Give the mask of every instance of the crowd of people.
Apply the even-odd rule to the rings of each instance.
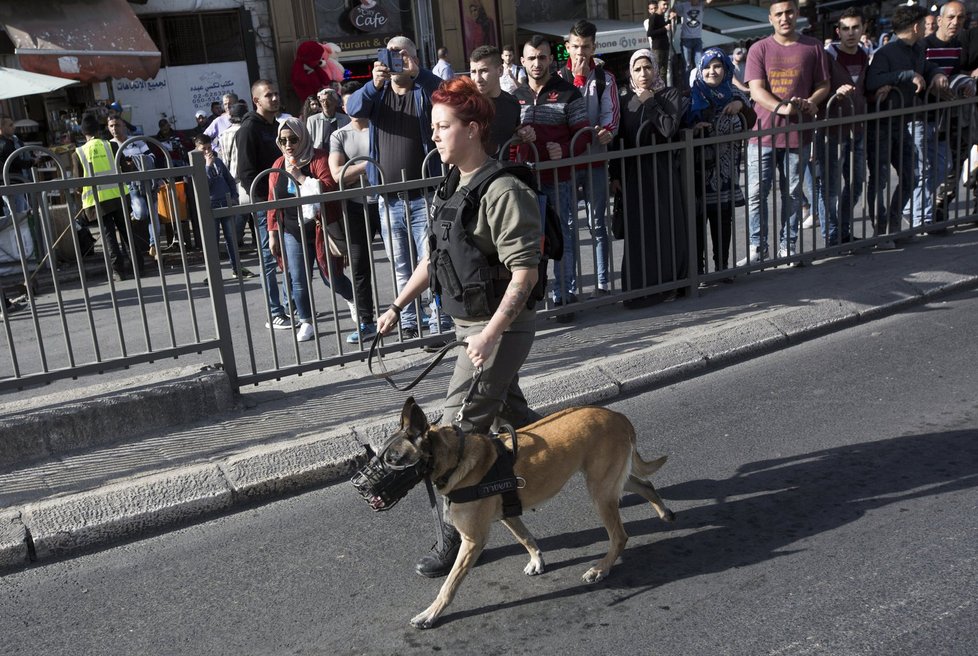
[[[937,101],[974,96],[978,43],[965,28],[964,4],[951,0],[934,17],[919,6],[899,6],[888,19],[893,33],[868,53],[866,20],[858,8],[845,9],[834,25],[835,37],[822,42],[799,32],[796,0],[770,4],[771,36],[731,51],[702,47],[702,15],[711,0],[688,0],[671,6],[663,0],[649,4],[648,46],[631,54],[627,71],[610,71],[596,55],[597,29],[586,19],[571,25],[566,38],[567,61],[557,64],[552,41],[535,34],[518,48],[481,46],[470,52],[467,76],[493,106],[488,153],[506,160],[548,162],[611,152],[606,160],[540,170],[539,191],[560,218],[565,255],[552,265],[548,296],[554,306],[574,305],[580,296],[578,200],[582,203],[595,254],[592,296],[606,295],[617,283],[628,293],[627,308],[673,299],[677,292],[640,295],[640,290],[685,278],[694,264],[700,273],[730,269],[736,213],[742,212],[749,230],[740,267],[771,258],[769,227],[777,226],[777,257],[797,262],[799,232],[818,223],[826,246],[853,241],[853,214],[863,192],[876,235],[901,233],[905,217],[913,227],[941,223],[973,144],[970,106],[944,110]],[[444,165],[432,137],[431,98],[444,82],[458,78],[443,47],[433,71],[421,67],[414,42],[400,35],[386,45],[404,64],[398,71],[375,61],[369,81],[330,85],[305,98],[297,117],[284,113],[276,84],[258,79],[251,87],[251,103],[227,93],[189,134],[176,132],[164,118],[155,137],[165,150],[130,144],[121,160],[123,171],[187,164],[191,148],[205,153],[212,208],[370,185],[441,177]],[[425,257],[430,189],[420,187],[392,194],[364,195],[339,203],[228,218],[218,222],[233,277],[255,276],[240,260],[249,222],[265,289],[270,329],[290,330],[302,341],[315,338],[309,273],[318,266],[321,280],[345,301],[355,328],[345,339],[355,345],[377,332],[370,251],[373,240],[381,235],[400,293]],[[149,221],[159,188],[148,182],[127,187],[132,213],[117,212],[112,190],[97,189],[112,267],[120,278],[144,274],[144,258],[177,245],[172,222],[159,226]],[[682,184],[684,169],[676,150],[640,157],[618,157],[614,151],[679,140],[683,129],[695,137],[731,137],[695,150],[695,207],[688,207]],[[398,328],[405,339],[452,330],[453,322],[433,295],[421,295],[398,314]],[[109,162],[131,132],[120,116],[109,116],[110,140],[103,142],[92,123],[78,158],[79,169]],[[828,128],[765,132],[768,128],[846,117],[851,121]],[[918,107],[927,103],[927,111],[872,120],[870,111]],[[623,261],[612,264],[611,234],[624,240]],[[199,228],[187,230],[188,248],[200,247]],[[681,29],[682,55],[673,52],[671,35]],[[95,195],[89,186],[82,200],[88,214]],[[696,240],[697,262],[688,262],[689,240]],[[902,236],[877,243],[879,249],[894,248]],[[288,170],[291,176],[262,173],[272,167]],[[557,320],[571,321],[574,313],[564,311]]]

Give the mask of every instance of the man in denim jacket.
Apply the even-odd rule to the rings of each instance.
[[[416,45],[408,37],[396,36],[386,45],[395,60],[399,57],[402,63],[401,70],[393,70],[380,61],[374,62],[372,81],[347,98],[347,112],[353,118],[367,118],[370,122],[370,157],[380,165],[368,164],[367,173],[371,185],[442,176],[441,162],[436,152],[427,157],[434,149],[431,137],[431,95],[443,80],[419,66]],[[425,251],[425,233],[427,222],[427,209],[423,189],[414,189],[393,195],[380,196],[378,207],[381,219],[381,231],[389,258],[393,261],[398,292],[403,288]],[[401,312],[401,328],[405,337],[412,338],[420,335],[420,324],[416,306],[410,305]],[[440,313],[432,302],[428,319],[430,333],[449,331],[452,325],[449,316]]]

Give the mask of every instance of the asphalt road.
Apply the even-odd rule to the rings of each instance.
[[[664,525],[637,497],[624,497],[622,511],[631,540],[609,579],[590,587],[579,577],[606,548],[606,537],[578,478],[555,500],[525,518],[546,556],[548,572],[530,579],[521,572],[527,557],[501,526],[494,529],[489,548],[437,628],[423,633],[408,626],[408,619],[430,602],[441,582],[415,577],[411,565],[431,541],[424,491],[416,490],[389,514],[373,515],[345,483],[115,548],[0,578],[0,628],[6,654],[605,654],[963,654],[978,653],[978,553],[973,546],[978,527],[978,405],[974,393],[976,362],[973,327],[978,321],[978,292],[969,293],[864,325],[687,382],[612,404],[633,419],[644,455],[671,454],[655,480],[678,522]]]

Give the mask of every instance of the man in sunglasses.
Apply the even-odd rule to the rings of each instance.
[[[280,109],[280,98],[277,86],[269,80],[261,79],[252,84],[251,92],[255,110],[246,114],[235,136],[235,148],[237,152],[237,172],[239,180],[246,193],[251,193],[252,184],[263,170],[270,169],[281,154],[277,144],[277,124],[276,117]],[[261,260],[262,274],[265,279],[269,312],[271,317],[270,327],[279,330],[299,329],[299,325],[282,304],[276,273],[277,263],[270,250],[266,212],[255,212]],[[252,203],[268,200],[268,176],[262,176],[255,185]]]

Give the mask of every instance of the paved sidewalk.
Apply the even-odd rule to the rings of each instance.
[[[9,421],[31,414],[74,418],[74,429],[46,435],[41,455],[26,464],[12,456],[0,461],[0,569],[66,556],[224,512],[236,506],[346,479],[365,460],[364,444],[378,445],[393,428],[406,395],[369,376],[364,363],[244,389],[238,399],[231,398],[222,373],[184,367],[184,378],[164,393],[153,376],[78,390],[69,404],[63,394],[5,403],[0,412]],[[570,325],[544,321],[520,379],[532,405],[543,414],[570,405],[607,402],[617,397],[656,388],[930,301],[950,292],[978,287],[978,229],[920,238],[900,250],[886,252],[866,251],[795,269],[782,268],[739,276],[733,284],[719,283],[701,290],[698,296],[641,310],[627,311],[618,304],[591,308]],[[185,415],[194,422],[133,438],[125,431],[126,418],[147,415],[176,398],[196,399]],[[451,356],[412,392],[431,417],[436,418],[453,361]],[[389,368],[421,364],[430,356],[418,351],[385,359]],[[16,434],[0,425],[0,439],[16,447]],[[94,425],[117,426],[86,437],[84,431]],[[421,370],[416,367],[397,376],[404,383]]]

